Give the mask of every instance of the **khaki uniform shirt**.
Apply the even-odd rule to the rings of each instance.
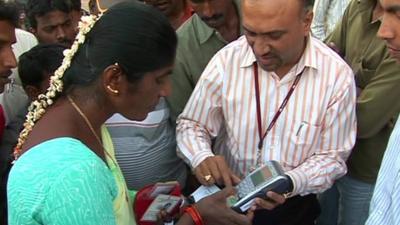
[[[331,35],[327,38],[326,43],[334,42],[347,61],[354,71],[357,87],[362,90],[358,97],[356,106],[358,126],[356,144],[348,161],[349,175],[353,177],[369,183],[374,183],[376,179],[384,152],[391,132],[393,128],[393,122],[400,110],[400,67],[392,57],[391,59],[383,40],[379,39],[376,35],[380,25],[380,20],[372,21],[372,14],[376,1],[372,0],[353,0],[345,11],[342,23],[338,25]]]
[[[167,98],[171,111],[171,121],[175,122],[178,115],[182,112],[198,81],[204,69],[213,56],[228,43],[216,30],[210,27],[205,23],[201,19],[197,14],[195,14],[188,20],[177,30],[178,42],[175,65],[171,78],[172,84],[172,92],[171,96]],[[240,0],[233,0],[240,17]]]

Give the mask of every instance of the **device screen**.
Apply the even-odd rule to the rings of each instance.
[[[271,172],[267,166],[264,167],[258,171],[251,175],[251,179],[253,183],[254,186],[257,186],[261,184],[267,180],[272,177],[272,173]]]

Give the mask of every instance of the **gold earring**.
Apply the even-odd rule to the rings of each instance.
[[[114,63],[114,66],[119,67],[119,65],[116,61],[116,63]],[[111,70],[116,71],[117,71],[117,67],[116,69],[115,67]]]
[[[115,94],[119,94],[119,91],[114,89],[112,89],[110,85],[107,85],[107,89],[111,92]]]

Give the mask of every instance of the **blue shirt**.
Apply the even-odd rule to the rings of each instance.
[[[400,116],[396,123],[396,125],[392,133],[382,162],[370,207],[370,215],[365,225],[396,225],[400,224],[400,153]]]

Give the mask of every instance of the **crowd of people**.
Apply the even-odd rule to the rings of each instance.
[[[177,181],[186,197],[201,185],[208,186],[216,184],[223,189],[195,203],[184,206],[178,215],[171,215],[161,209],[158,223],[166,223],[173,216],[176,224],[210,225],[214,224],[297,225],[400,225],[400,162],[399,148],[400,138],[400,103],[396,100],[400,93],[400,0],[230,0],[90,0],[86,11],[79,0],[29,0],[25,2],[0,0],[0,224],[141,224],[134,211],[136,191],[159,182]],[[227,204],[227,199],[236,193],[235,186],[250,173],[271,160],[279,162],[289,183],[288,193],[267,192],[264,197],[256,198],[247,213],[239,214]]]

